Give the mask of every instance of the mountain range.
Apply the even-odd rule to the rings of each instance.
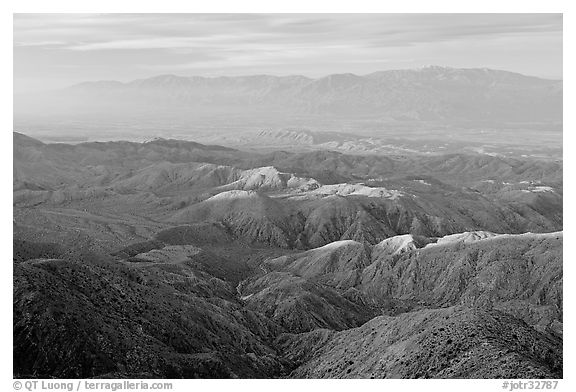
[[[175,121],[186,119],[193,122],[194,117],[247,118],[257,116],[263,119],[276,119],[283,121],[291,117],[308,116],[320,118],[330,116],[340,119],[372,119],[388,121],[413,121],[524,122],[562,122],[562,81],[537,78],[510,72],[487,69],[463,69],[434,66],[419,69],[384,71],[361,76],[352,74],[336,74],[314,79],[302,76],[279,76],[261,75],[230,77],[185,77],[173,75],[163,75],[123,83],[115,81],[85,82],[65,89],[40,94],[15,96],[15,114],[18,118],[30,116],[56,116],[69,114],[76,118],[87,116],[96,119],[99,114],[112,118],[127,120],[134,117],[170,117]]]

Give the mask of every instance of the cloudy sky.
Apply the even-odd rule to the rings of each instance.
[[[508,70],[548,78],[562,79],[562,16],[558,14],[81,14],[15,14],[14,19],[14,87],[16,92],[31,91],[62,87],[86,80],[116,80],[125,81],[162,74],[217,76],[222,75],[268,74],[279,75],[301,74],[314,77],[347,72],[365,74],[380,70],[414,68],[429,65],[440,65],[458,67],[484,67]]]

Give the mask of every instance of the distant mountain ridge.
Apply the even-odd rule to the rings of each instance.
[[[435,77],[439,80],[463,81],[474,82],[488,81],[521,84],[528,80],[545,84],[549,82],[562,82],[562,80],[542,78],[508,71],[485,68],[458,68],[432,65],[421,68],[379,71],[364,75],[358,75],[351,73],[332,74],[317,78],[312,78],[301,75],[278,76],[265,74],[238,76],[218,76],[214,77],[202,76],[183,76],[172,74],[163,74],[147,78],[137,79],[127,82],[111,80],[87,81],[70,86],[71,89],[89,87],[105,88],[116,87],[149,87],[172,86],[211,85],[226,84],[232,82],[237,84],[246,83],[258,83],[262,85],[277,83],[290,83],[294,85],[301,83],[319,82],[327,85],[340,86],[368,79],[375,80],[416,80],[425,81],[431,77]]]
[[[164,75],[124,83],[113,81],[85,82],[36,99],[43,100],[56,112],[66,109],[58,105],[72,105],[76,113],[84,111],[97,112],[106,110],[107,114],[117,114],[121,109],[126,116],[138,113],[171,113],[184,116],[213,114],[285,116],[304,115],[330,115],[346,118],[370,118],[424,121],[434,120],[499,121],[562,121],[562,81],[542,79],[510,72],[487,69],[465,69],[431,66],[418,69],[382,71],[362,76],[351,74],[336,74],[314,79],[301,76],[280,76],[260,75],[229,77],[212,77]],[[23,104],[16,103],[16,110],[26,110]]]

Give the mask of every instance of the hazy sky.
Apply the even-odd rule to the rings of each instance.
[[[367,74],[379,70],[413,68],[429,65],[440,65],[458,67],[484,67],[508,70],[548,78],[562,78],[562,16],[558,14],[16,14],[14,18],[14,87],[16,92],[63,87],[82,81],[110,79],[124,81],[161,74],[217,76],[222,75],[269,74],[278,75],[301,74],[314,77],[335,73]]]

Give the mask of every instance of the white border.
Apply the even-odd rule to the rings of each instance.
[[[567,282],[564,286],[564,332],[564,380],[560,381],[557,391],[576,390],[574,360],[574,334],[576,330],[572,300],[574,296],[574,251],[571,243],[574,233],[574,177],[575,161],[570,148],[575,147],[574,94],[574,74],[576,67],[574,60],[575,1],[528,1],[481,0],[472,4],[461,0],[404,0],[391,2],[358,0],[343,2],[326,2],[307,0],[292,0],[280,2],[260,0],[211,0],[206,2],[165,0],[152,2],[108,0],[85,2],[66,0],[11,0],[2,6],[1,22],[3,55],[1,61],[3,84],[2,94],[1,135],[2,182],[5,186],[5,191],[1,193],[2,200],[1,209],[2,247],[8,254],[12,247],[11,205],[12,143],[12,80],[12,13],[47,12],[270,12],[297,12],[306,13],[325,12],[348,13],[371,12],[398,13],[408,12],[429,13],[454,12],[533,12],[564,13],[564,163],[565,180],[564,185],[564,229],[567,242],[564,255],[564,275]],[[246,391],[268,391],[272,388],[283,390],[295,388],[308,390],[328,388],[339,390],[354,388],[383,391],[383,389],[417,391],[502,391],[502,382],[497,380],[306,380],[174,380],[174,391],[192,391],[196,389],[220,389],[229,388],[239,392]],[[1,329],[3,346],[0,385],[2,390],[12,391],[12,264],[7,255],[1,264],[1,292],[2,318]]]

